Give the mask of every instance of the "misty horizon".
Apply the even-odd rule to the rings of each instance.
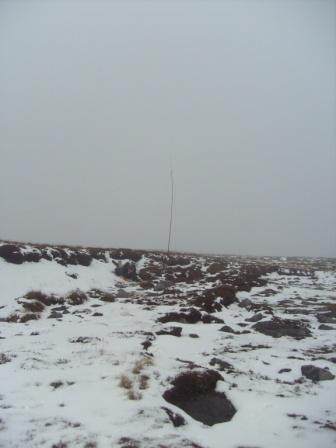
[[[170,159],[173,165],[175,193],[171,250],[179,252],[263,256],[301,256],[336,257],[336,3],[332,0],[281,2],[277,1],[261,2],[256,0],[236,2],[142,1],[0,2],[0,157],[1,167],[0,196],[1,212],[0,239],[38,243],[157,250],[167,250],[170,214]]]

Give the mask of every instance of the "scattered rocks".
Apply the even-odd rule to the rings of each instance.
[[[175,405],[183,410],[194,419],[210,426],[231,420],[236,412],[236,410],[224,393],[215,392],[217,381],[223,379],[221,375],[216,371],[212,370],[192,370],[179,374],[172,382],[173,388],[169,389],[163,394],[163,398],[168,402]]]
[[[73,338],[69,339],[69,342],[72,343],[84,343],[84,344],[88,343],[101,341],[101,339],[97,337],[88,337],[80,336],[76,338]]]
[[[202,322],[206,324],[211,323],[224,323],[223,320],[211,315],[207,314],[203,314],[199,311],[194,308],[187,309],[189,310],[178,312],[171,312],[164,315],[159,318],[158,321],[163,323],[172,322],[177,322],[185,324],[193,324],[198,322]]]
[[[308,325],[298,320],[282,319],[275,317],[272,320],[264,321],[256,323],[253,327],[255,330],[266,335],[276,338],[287,336],[292,337],[295,339],[302,339],[311,336],[311,332],[308,327]]]
[[[310,379],[314,382],[329,380],[331,380],[335,379],[335,375],[332,374],[327,368],[323,368],[317,367],[313,365],[304,365],[301,367],[301,371],[302,375],[309,379]]]

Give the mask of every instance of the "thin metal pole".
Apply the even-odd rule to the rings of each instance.
[[[171,237],[172,229],[173,212],[174,200],[174,180],[172,164],[171,163],[170,170],[171,190],[171,197],[170,212],[170,216],[169,233],[168,240],[167,255],[169,258],[170,250]]]

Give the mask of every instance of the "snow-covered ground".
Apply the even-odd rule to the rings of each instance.
[[[179,301],[168,302],[162,293],[141,287],[139,282],[126,280],[114,275],[115,265],[108,256],[106,261],[93,260],[90,266],[70,265],[64,266],[51,259],[13,264],[0,258],[0,406],[0,446],[5,448],[24,447],[130,447],[172,447],[235,448],[241,447],[276,448],[330,448],[336,445],[336,380],[314,382],[302,376],[301,365],[311,364],[336,374],[335,334],[336,328],[334,321],[326,324],[330,329],[323,329],[316,316],[327,307],[336,306],[336,272],[319,270],[310,276],[267,273],[267,284],[236,293],[240,302],[248,299],[259,308],[242,307],[237,302],[213,314],[224,321],[235,333],[220,331],[224,323],[159,323],[158,318],[166,313],[180,310]],[[208,426],[192,418],[182,410],[165,401],[162,395],[170,386],[172,378],[192,365],[215,369],[219,366],[210,362],[214,357],[232,364],[232,369],[220,371],[224,381],[218,381],[216,390],[224,392],[237,411],[231,421]],[[24,295],[30,291],[36,290],[62,297],[77,289],[87,293],[89,299],[80,305],[47,305],[37,319],[24,322],[7,322],[8,316],[24,316]],[[244,321],[261,312],[263,322],[273,316],[304,321],[313,335],[299,340],[287,336],[276,338],[254,330],[255,322]],[[174,428],[163,407],[171,409],[184,417],[187,424]],[[197,283],[179,283],[176,287],[181,295],[210,285]],[[173,326],[182,328],[182,336],[156,335],[157,331]],[[116,299],[110,302],[102,301],[100,294],[89,293],[94,289],[111,293]],[[145,254],[138,263],[138,270],[149,263]],[[145,350],[142,343],[149,340],[152,344]],[[145,302],[150,295],[153,301]]]

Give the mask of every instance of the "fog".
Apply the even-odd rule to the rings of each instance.
[[[167,248],[170,201],[170,162],[173,168],[175,193],[172,240],[173,250],[230,254],[336,256],[336,1],[326,1],[39,1],[0,1],[0,238],[25,241],[139,248]]]

